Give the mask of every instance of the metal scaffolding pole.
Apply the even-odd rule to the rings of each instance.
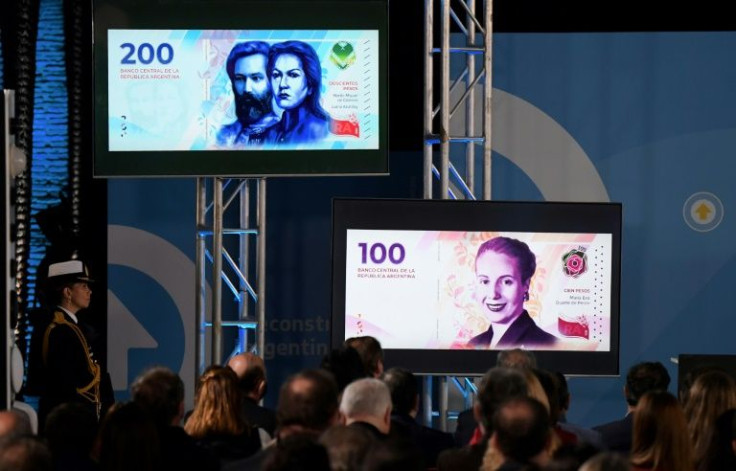
[[[440,199],[457,198],[476,199],[475,145],[483,145],[482,179],[479,192],[486,201],[491,199],[492,115],[492,0],[484,0],[482,16],[480,21],[474,0],[464,0],[451,4],[450,0],[441,0],[439,16],[436,20],[440,29],[440,48],[433,48],[435,24],[433,0],[425,0],[425,76],[424,129],[425,135],[424,150],[424,199],[432,198],[432,188],[433,176],[439,178]],[[439,398],[439,414],[432,411],[432,397],[433,377],[426,377],[423,415],[426,423],[431,423],[433,416],[438,415],[441,428],[447,429],[447,419],[456,415],[448,413],[449,383],[455,384],[463,395],[466,406],[471,403],[476,388],[469,378],[459,379],[440,378],[438,394]],[[482,131],[480,137],[476,133],[476,110],[475,101],[477,85],[482,86]],[[451,77],[450,59],[457,54],[465,54],[464,70],[457,77]],[[439,103],[435,108],[434,99],[434,57],[440,57]],[[455,148],[453,144],[463,144],[463,158],[455,160],[464,165],[464,172],[458,171],[452,153]],[[463,126],[452,127],[452,119],[460,106],[465,107]],[[458,46],[451,28],[451,19],[465,37],[465,46]],[[434,166],[434,145],[439,145],[439,169]],[[482,55],[482,69],[477,72],[475,55]],[[464,135],[452,135],[451,129],[463,129]],[[435,117],[439,114],[439,129],[435,130]],[[460,6],[460,10],[455,11],[451,5]],[[482,40],[482,45],[477,45],[478,35]]]
[[[266,179],[240,179],[220,177],[211,179],[197,178],[197,229],[196,312],[197,334],[195,352],[197,374],[201,374],[208,364],[220,364],[226,361],[225,352],[238,353],[242,351],[251,351],[262,356],[265,344],[265,276],[266,248],[265,233]],[[223,335],[224,328],[238,327],[236,345],[232,348],[225,349],[225,343],[231,339]],[[251,240],[255,236],[256,258],[254,263],[249,259]],[[211,293],[208,297],[207,262],[211,263]],[[251,194],[255,186],[255,219],[251,207],[253,199]],[[226,302],[229,298],[223,298],[223,292],[232,294],[234,302]],[[238,227],[224,227],[229,220],[235,220]],[[237,254],[233,257],[229,252],[230,247],[236,247]],[[255,316],[251,315],[250,303],[255,305]],[[211,188],[211,200],[208,199],[208,180]],[[211,321],[207,319],[208,307],[211,311]],[[208,359],[206,346],[209,339],[210,345]]]

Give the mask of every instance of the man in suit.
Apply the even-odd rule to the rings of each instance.
[[[251,426],[263,429],[270,437],[274,436],[276,425],[276,415],[274,410],[263,407],[259,403],[266,393],[267,387],[267,381],[265,365],[262,358],[250,352],[245,352],[234,356],[229,360],[228,365],[237,375],[239,382],[239,386],[243,394],[243,412],[246,419]]]
[[[666,391],[670,383],[670,376],[661,362],[642,362],[631,367],[628,372],[623,392],[627,403],[627,412],[624,418],[594,427],[595,431],[599,432],[604,446],[613,452],[630,453],[632,441],[633,419],[639,399],[646,393],[652,391]]]
[[[383,380],[389,387],[393,409],[391,416],[391,434],[410,440],[422,452],[426,466],[432,468],[436,466],[437,457],[441,451],[455,446],[454,440],[451,434],[424,426],[416,422],[416,418],[419,408],[419,397],[416,378],[410,371],[400,368],[391,368],[383,375]]]
[[[481,466],[489,438],[493,431],[492,417],[500,404],[511,398],[519,396],[526,396],[528,392],[527,382],[525,377],[519,370],[500,367],[494,367],[485,374],[481,382],[473,409],[476,419],[480,424],[481,437],[478,442],[458,449],[451,449],[443,451],[438,458],[438,467],[439,471],[450,470],[454,471],[471,470],[478,470]]]

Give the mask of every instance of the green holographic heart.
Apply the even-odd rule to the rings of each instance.
[[[354,48],[349,42],[341,41],[334,45],[331,52],[330,59],[338,68],[345,69],[354,63],[356,59]]]

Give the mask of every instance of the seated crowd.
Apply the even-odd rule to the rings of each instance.
[[[677,397],[668,392],[671,377],[660,362],[643,362],[630,367],[623,390],[627,414],[619,420],[590,428],[566,422],[571,398],[564,375],[538,368],[533,352],[517,349],[499,352],[497,364],[482,377],[473,407],[458,414],[455,435],[423,425],[416,420],[420,407],[418,378],[403,368],[384,369],[381,344],[372,337],[351,338],[323,359],[320,367],[296,372],[281,385],[275,411],[259,404],[268,386],[264,361],[252,353],[237,354],[225,365],[210,365],[198,380],[193,410],[184,411],[184,384],[177,374],[163,366],[145,370],[132,384],[130,401],[115,403],[100,421],[87,409],[71,402],[56,407],[34,435],[28,417],[16,411],[0,411],[0,470],[76,470],[85,471],[224,470],[407,471],[584,470],[720,471],[736,469],[736,384],[731,376],[717,369],[698,371],[683,380]]]

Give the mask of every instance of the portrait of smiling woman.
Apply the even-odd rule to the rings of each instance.
[[[475,260],[475,300],[479,303],[481,311],[490,323],[489,329],[468,341],[468,346],[478,349],[503,349],[516,347],[537,348],[554,346],[558,338],[538,327],[524,308],[524,304],[529,298],[530,281],[536,269],[536,257],[526,243],[512,238],[504,237],[496,237],[486,241],[479,247]]]
[[[277,106],[283,110],[281,120],[269,130],[266,141],[277,145],[311,143],[320,141],[329,134],[331,118],[320,104],[321,74],[321,66],[317,54],[310,45],[301,41],[287,41],[273,45],[270,50],[267,68],[274,98]]]

